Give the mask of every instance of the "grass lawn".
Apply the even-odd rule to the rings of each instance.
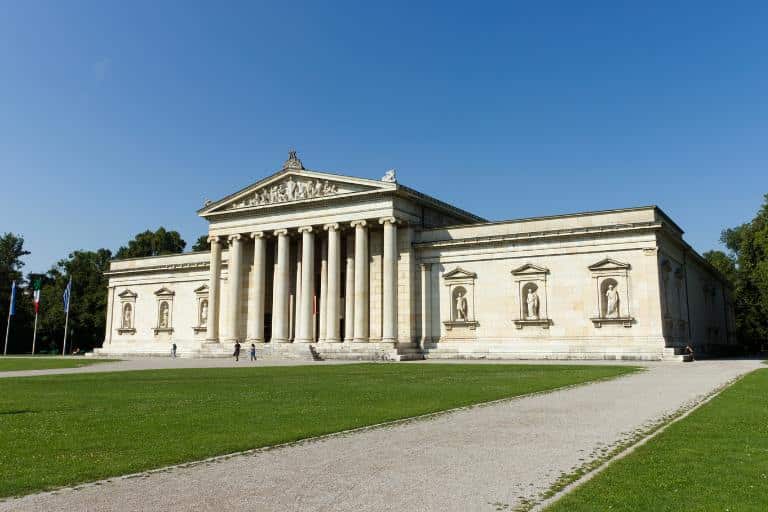
[[[84,374],[3,379],[0,384],[0,496],[14,495],[122,474],[325,434],[462,406],[626,374],[637,369],[628,366],[488,365],[358,364],[360,365],[188,369]]]
[[[74,368],[105,362],[115,361],[114,360],[100,359],[90,359],[63,357],[38,357],[0,356],[0,372],[7,371],[32,370],[49,369]]]
[[[628,456],[613,463],[604,471],[554,504],[548,511],[591,511],[600,510],[623,511],[676,511],[685,510],[708,511],[768,511],[768,369],[752,372],[708,403],[676,423]]]

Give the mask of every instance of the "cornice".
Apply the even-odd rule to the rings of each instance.
[[[521,240],[533,240],[545,238],[560,238],[581,237],[595,234],[616,233],[638,231],[657,231],[663,229],[663,223],[657,222],[644,222],[640,223],[632,223],[609,226],[602,226],[530,232],[500,235],[491,235],[479,237],[466,237],[458,239],[423,242],[417,242],[412,245],[418,249],[448,247],[468,245],[481,245],[502,243]]]

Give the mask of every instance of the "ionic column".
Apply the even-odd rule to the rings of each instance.
[[[421,325],[422,329],[421,344],[422,350],[429,341],[430,343],[431,331],[431,289],[430,284],[431,268],[431,264],[425,263],[420,264],[421,276]]]
[[[300,313],[296,316],[298,317],[296,342],[307,343],[313,342],[313,313],[312,309],[314,294],[314,234],[311,226],[300,227],[298,232],[302,233],[302,283],[300,301],[299,305]]]
[[[344,342],[352,342],[354,337],[354,306],[355,280],[354,239],[351,234],[346,237],[346,267],[345,290],[345,333]]]
[[[272,342],[283,343],[288,341],[288,304],[289,282],[289,244],[288,231],[284,229],[274,231],[274,233],[277,238],[277,261],[274,286],[275,290],[273,298],[273,305]]]
[[[368,233],[365,220],[351,222],[351,226],[355,228],[355,251],[354,255],[355,265],[355,273],[354,284],[355,288],[354,301],[354,342],[367,342],[369,337],[369,288]]]
[[[382,342],[393,342],[397,341],[397,282],[398,278],[397,261],[397,231],[396,220],[394,217],[380,218],[380,224],[382,224],[384,229],[383,260],[383,291],[382,322],[383,326],[382,333]]]
[[[328,231],[327,252],[327,284],[325,296],[326,319],[325,342],[340,342],[339,304],[340,300],[340,254],[341,250],[340,239],[339,224],[325,224],[324,229]]]
[[[211,342],[219,342],[219,321],[220,299],[221,248],[221,239],[217,236],[210,236],[208,240],[211,246],[210,268],[209,289],[209,303],[206,333],[206,341]]]
[[[242,286],[241,280],[242,258],[242,236],[239,234],[229,236],[230,250],[228,266],[228,293],[227,328],[227,333],[226,340],[233,341],[239,339],[238,332],[238,322],[240,313]]]
[[[301,263],[302,253],[302,248],[301,239],[298,239],[296,243],[296,265],[295,288],[293,310],[293,329],[289,336],[291,340],[295,340],[298,332],[298,326],[300,315],[302,267]]]
[[[254,309],[254,318],[251,328],[250,341],[254,343],[263,343],[264,341],[265,296],[266,282],[266,240],[263,232],[255,232],[250,234],[254,241],[253,280],[253,285],[250,291],[250,301]]]
[[[327,257],[328,243],[326,238],[321,236],[321,257],[320,280],[320,289],[318,302],[319,304],[318,310],[319,320],[318,342],[326,342],[327,324],[327,298],[328,276],[328,261]]]

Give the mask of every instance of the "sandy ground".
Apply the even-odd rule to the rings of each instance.
[[[438,511],[495,510],[501,504],[511,509],[525,500],[535,500],[563,474],[601,455],[608,447],[625,440],[669,414],[697,402],[717,388],[744,373],[760,366],[760,361],[734,360],[648,364],[647,371],[613,380],[456,411],[434,417],[339,435],[133,477],[123,477],[70,489],[33,495],[0,503],[0,511],[146,510],[371,511],[433,510]],[[130,362],[132,366],[144,367],[148,361]]]

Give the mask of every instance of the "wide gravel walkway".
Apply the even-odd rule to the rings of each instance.
[[[524,500],[535,500],[563,474],[599,456],[604,450],[668,415],[703,398],[707,394],[740,375],[760,366],[759,361],[736,360],[650,364],[647,371],[613,380],[462,410],[426,419],[342,435],[129,478],[118,478],[92,485],[40,494],[0,503],[0,511],[148,510],[349,511],[398,511],[409,510],[452,511],[512,509]]]

